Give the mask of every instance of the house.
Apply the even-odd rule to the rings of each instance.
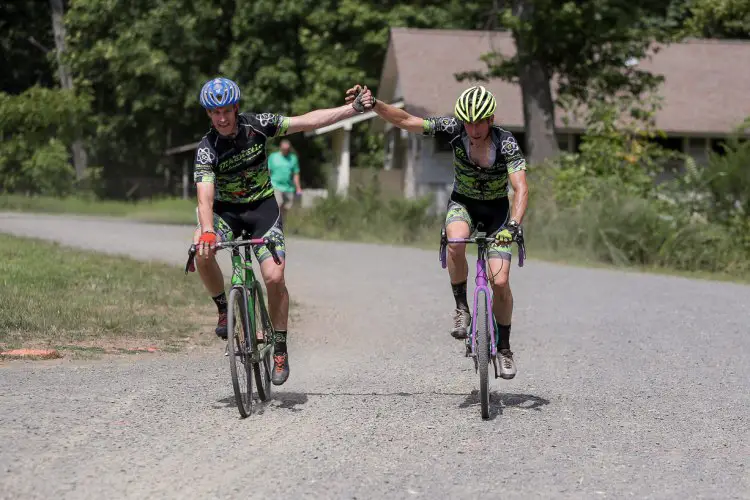
[[[645,69],[666,77],[659,94],[664,98],[663,107],[656,116],[656,125],[668,135],[665,146],[691,154],[699,162],[705,161],[709,150],[716,150],[722,139],[750,115],[750,96],[747,85],[750,80],[750,42],[718,40],[690,40],[663,47],[651,60],[633,61]],[[395,103],[416,116],[452,115],[454,103],[460,92],[474,82],[458,82],[454,75],[459,72],[486,69],[480,58],[484,54],[495,51],[511,57],[515,52],[515,43],[508,32],[392,28],[376,98],[386,102]],[[444,207],[452,186],[453,174],[450,150],[439,145],[434,139],[396,129],[377,117],[371,123],[372,129],[386,134],[386,160],[383,172],[400,179],[402,193],[407,198],[434,194],[436,209]],[[497,98],[496,122],[515,134],[520,144],[524,145],[522,100],[520,86],[495,79],[484,84]],[[560,111],[556,112],[556,130],[561,150],[576,151],[584,125],[574,120],[565,122]],[[346,162],[338,161],[338,191],[346,191],[350,177],[347,146]],[[321,132],[335,131],[340,135],[336,146],[344,145],[344,129],[352,125],[345,120]],[[373,117],[373,112],[354,117],[359,121]]]

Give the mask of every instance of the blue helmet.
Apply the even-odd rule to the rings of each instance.
[[[236,104],[240,99],[240,90],[238,85],[231,80],[223,77],[219,77],[211,80],[205,83],[202,88],[199,97],[200,103],[204,108],[209,109]]]

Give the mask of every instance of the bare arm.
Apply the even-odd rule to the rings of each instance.
[[[512,209],[511,210],[511,218],[521,224],[527,207],[528,199],[528,189],[526,179],[526,170],[520,170],[510,174],[509,179],[514,192]]]
[[[416,133],[420,133],[424,131],[424,119],[414,116],[403,110],[385,103],[381,100],[377,100],[373,109],[380,117],[399,128]]]
[[[374,105],[371,109],[383,119],[396,126],[409,132],[420,133],[424,132],[424,119],[414,116],[403,110],[388,104],[380,100],[376,100]],[[345,100],[348,104],[354,101],[356,94],[362,90],[368,97],[368,102],[374,99],[366,86],[356,85],[348,90],[347,89]]]
[[[336,108],[319,109],[297,116],[290,117],[289,126],[286,133],[287,135],[303,131],[309,131],[335,123],[339,121],[356,115],[357,113],[352,106],[347,104]]]
[[[198,210],[198,217],[202,232],[209,231],[214,231],[213,222],[213,207],[215,188],[213,183],[209,182],[199,182],[196,184],[197,188]]]
[[[300,175],[297,173],[295,173],[293,178],[296,188],[297,193],[301,192]]]

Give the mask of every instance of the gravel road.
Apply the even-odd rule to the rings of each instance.
[[[227,361],[218,340],[213,348],[182,353],[85,361],[15,362],[0,364],[0,497],[5,498],[407,498],[564,498],[733,499],[750,497],[750,287],[719,282],[560,266],[529,260],[522,270],[514,265],[511,275],[516,303],[512,341],[519,372],[513,381],[492,380],[491,420],[480,420],[477,394],[478,378],[458,343],[448,335],[452,299],[446,271],[440,268],[436,251],[293,239],[289,240],[288,285],[300,316],[291,326],[291,377],[257,413],[242,421],[234,405]],[[192,228],[80,217],[0,214],[0,231],[55,240],[76,246],[183,265]],[[176,268],[175,279],[197,279]]]

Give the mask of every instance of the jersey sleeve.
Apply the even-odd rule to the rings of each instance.
[[[527,169],[526,161],[518,143],[512,133],[505,131],[501,137],[500,153],[503,157],[508,173],[508,174]]]
[[[215,168],[217,164],[217,157],[216,152],[208,140],[204,138],[199,144],[195,154],[194,177],[194,182],[197,183],[202,182],[215,183]]]
[[[461,125],[455,117],[449,116],[445,116],[443,117],[429,117],[423,120],[423,135],[436,137],[439,140],[449,142],[454,139],[457,135],[460,135]]]
[[[271,113],[249,114],[248,116],[254,127],[258,128],[262,133],[268,137],[285,136],[289,128],[290,118],[279,114]]]

